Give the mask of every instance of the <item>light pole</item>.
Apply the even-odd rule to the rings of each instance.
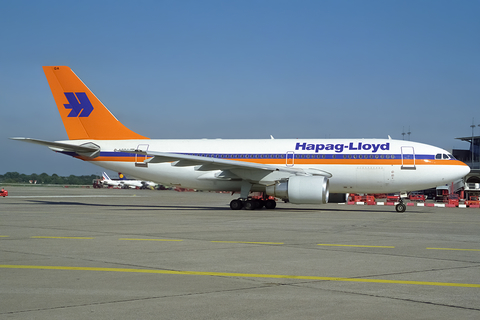
[[[473,169],[474,157],[474,129],[475,127],[474,122],[474,118],[472,118],[472,125],[470,127],[472,128],[472,132],[471,149],[471,155],[472,167]]]
[[[403,126],[402,136],[404,137],[401,139],[405,140],[405,134],[409,135],[408,136],[408,140],[410,141],[410,134],[411,134],[410,130],[410,126],[409,125],[409,130],[406,134],[405,132],[405,128]]]

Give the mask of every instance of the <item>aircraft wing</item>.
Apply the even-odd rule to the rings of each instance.
[[[162,163],[171,162],[171,165],[178,167],[194,166],[196,171],[202,171],[229,170],[242,178],[241,172],[255,171],[257,172],[262,171],[265,175],[272,172],[285,173],[285,178],[292,175],[316,175],[325,176],[329,178],[332,176],[330,173],[322,170],[311,168],[294,168],[283,166],[277,166],[269,164],[264,164],[209,157],[197,156],[178,153],[173,153],[150,151],[146,152],[141,150],[134,150],[130,149],[126,150],[122,149],[116,151],[129,153],[140,154],[154,157],[145,160],[145,163]],[[248,173],[244,175],[251,176]]]

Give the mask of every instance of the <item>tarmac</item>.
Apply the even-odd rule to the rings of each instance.
[[[480,209],[466,208],[408,207],[406,212],[398,214],[392,206],[353,206],[334,204],[316,206],[279,203],[275,210],[231,211],[228,204],[235,196],[216,193],[137,190],[68,188],[34,186],[28,187],[8,187],[9,197],[0,198],[0,319],[300,319],[480,319]]]

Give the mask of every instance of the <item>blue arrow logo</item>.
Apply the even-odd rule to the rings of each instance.
[[[69,113],[68,117],[88,117],[93,110],[94,109],[85,92],[77,92],[75,93],[71,92],[64,92],[69,104],[64,104],[65,109],[71,109],[70,113]]]

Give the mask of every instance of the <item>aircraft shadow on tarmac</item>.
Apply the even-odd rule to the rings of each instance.
[[[155,205],[144,205],[112,204],[90,203],[81,202],[65,201],[58,201],[36,200],[26,200],[36,205],[40,204],[47,205],[55,205],[78,206],[101,207],[123,208],[126,210],[154,210],[177,209],[200,210],[219,210],[228,209],[223,207],[201,206],[183,206],[179,205],[177,206]]]
[[[230,209],[227,205],[215,207],[213,206],[200,206],[164,205],[139,205],[117,204],[88,203],[84,202],[64,201],[33,200],[27,200],[29,203],[37,205],[39,204],[46,205],[82,206],[95,207],[101,207],[122,208],[125,210],[173,210],[193,210],[224,211],[230,211]],[[258,210],[243,210],[241,211],[253,212],[271,213],[280,212],[286,212],[284,211],[303,213],[312,212],[347,212],[356,211],[376,213],[385,213],[385,211],[390,212],[389,210],[375,210],[364,208],[342,206],[341,208],[325,208],[321,207],[317,208],[277,208],[273,210],[268,210],[264,209]],[[391,213],[397,213],[393,209]],[[409,211],[409,213],[416,213],[413,211]]]

